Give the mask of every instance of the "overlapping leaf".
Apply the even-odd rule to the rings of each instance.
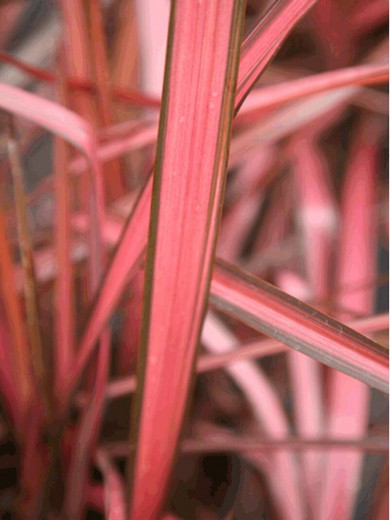
[[[269,284],[253,277],[233,267],[220,263],[214,273],[211,289],[211,302],[220,310],[239,319],[253,328],[278,339],[293,348],[329,366],[354,377],[384,392],[388,392],[388,353],[386,349],[327,316],[278,290]]]

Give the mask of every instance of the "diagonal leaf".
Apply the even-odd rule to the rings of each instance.
[[[100,333],[112,311],[113,306],[117,299],[116,290],[121,295],[121,287],[131,275],[137,267],[142,257],[142,252],[137,258],[132,247],[131,236],[127,236],[127,230],[124,234],[126,241],[120,239],[118,247],[117,254],[121,249],[121,254],[114,255],[114,261],[115,269],[109,269],[101,290],[99,294],[99,300],[100,304],[94,312],[96,319],[91,322],[93,325],[86,329],[88,333],[84,335],[83,350],[73,371],[72,388],[74,389],[79,376],[85,367],[90,355],[92,351],[93,345]],[[50,279],[54,276],[56,271],[51,257],[51,253],[47,251],[40,262],[43,266],[39,276],[44,280]],[[372,327],[368,324],[368,329],[365,325],[364,332],[367,333],[377,330],[382,330],[387,323],[384,316],[379,316],[379,326],[375,317],[369,319],[369,323],[373,323]],[[136,219],[130,217],[131,229],[138,232],[134,237],[134,242],[142,241],[142,235],[145,233],[134,223],[143,211],[139,211]],[[75,251],[75,260],[85,257],[86,252],[80,243]],[[370,347],[367,352],[367,354],[360,357],[360,364],[365,365],[364,357],[370,358]],[[386,351],[385,347],[380,347],[380,358]],[[286,350],[278,344],[275,351],[280,353],[280,349]],[[140,220],[140,226],[144,228],[147,225]],[[343,325],[337,322],[337,326],[343,330]],[[130,264],[131,270],[122,268]],[[349,326],[355,329],[355,323],[350,323]],[[147,197],[141,197],[145,204]],[[270,347],[270,352],[274,352],[274,347]],[[114,293],[110,292],[114,284]],[[337,359],[337,350],[333,354]],[[346,353],[342,353],[341,358],[345,357]],[[329,316],[325,316],[326,320],[330,320]],[[255,357],[256,348],[252,353]],[[378,371],[378,365],[374,370]],[[140,207],[137,203],[136,209]],[[256,279],[256,283],[261,281]],[[126,263],[129,258],[130,262]],[[105,296],[104,300],[101,295]],[[356,327],[358,329],[358,321]]]
[[[326,315],[284,293],[273,286],[230,265],[220,262],[214,271],[211,289],[211,302],[218,309],[236,318],[257,330],[278,339],[293,348],[329,366],[358,379],[384,392],[388,393],[388,353],[386,349]]]
[[[130,89],[117,85],[112,88],[112,94],[115,99],[127,102],[133,105],[145,106],[158,108],[160,105],[160,100],[135,89]],[[51,83],[56,83],[56,75],[47,70],[37,67],[20,60],[12,55],[0,50],[0,61],[12,65],[37,79]],[[96,92],[96,88],[94,84],[88,81],[75,77],[66,78],[70,90],[82,90],[93,94]]]
[[[340,69],[296,79],[286,82],[257,89],[252,91],[241,108],[237,118],[237,122],[246,122],[254,120],[267,109],[311,95],[338,88],[356,85],[367,85],[387,82],[389,75],[389,69],[388,64],[378,63],[372,63]]]
[[[242,0],[213,0],[195,3],[190,0],[173,2],[168,43],[168,52],[153,190],[147,267],[146,272],[141,348],[140,383],[136,398],[135,418],[132,428],[137,435],[137,448],[132,464],[132,490],[129,519],[157,519],[163,506],[184,415],[195,356],[206,304],[227,163],[244,7]],[[164,392],[164,414],[161,413],[161,396]],[[159,432],[159,443],[154,442],[156,427]]]
[[[223,353],[215,354],[203,354],[199,355],[197,363],[197,373],[202,373],[224,367],[236,361],[259,359],[265,357],[287,352],[291,350],[288,346],[275,339],[255,339],[244,343],[237,349]],[[387,314],[381,314],[375,316],[351,322],[346,322],[348,326],[362,334],[370,334],[375,331],[388,329],[389,323],[389,318]],[[114,380],[109,383],[106,390],[106,395],[108,399],[113,399],[134,392],[136,387],[136,380],[135,376],[128,376]],[[79,396],[79,404],[85,403],[85,396]]]
[[[290,31],[297,23],[318,0],[278,0],[273,2],[268,10],[251,33],[245,40],[242,50],[242,56],[240,62],[236,100],[236,111],[239,108],[250,90],[251,89]]]

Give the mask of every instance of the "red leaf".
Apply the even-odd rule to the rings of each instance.
[[[2,386],[5,398],[13,409],[13,413],[19,432],[21,432],[21,420],[26,410],[26,407],[32,395],[34,385],[32,377],[29,352],[28,341],[13,272],[13,267],[11,253],[7,238],[5,224],[2,211],[0,210],[0,288],[1,296],[7,318],[8,326],[12,340],[12,358],[9,357],[6,347],[6,337],[2,334],[2,341],[1,350],[5,352],[2,355],[4,368],[12,366],[12,370],[4,374],[2,378]],[[16,378],[18,391],[15,395],[11,385],[12,378]],[[5,388],[9,388],[8,392]]]

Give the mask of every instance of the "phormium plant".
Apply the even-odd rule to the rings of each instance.
[[[0,209],[0,512],[3,519],[215,520],[220,519],[352,520],[388,518],[387,437],[388,351],[387,279],[388,234],[386,158],[387,112],[387,1],[353,0],[11,0],[0,3],[1,204]]]

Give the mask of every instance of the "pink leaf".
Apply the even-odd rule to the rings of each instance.
[[[289,423],[278,395],[271,383],[260,367],[248,360],[239,360],[230,364],[225,368],[237,385],[241,389],[252,408],[253,414],[260,427],[270,438],[277,439],[289,436]],[[279,506],[284,516],[298,519],[304,516],[304,505],[300,487],[297,485],[300,479],[300,472],[297,462],[291,454],[280,453],[272,461],[273,470],[267,474],[270,481],[272,491]],[[202,342],[210,352],[219,353],[237,350],[237,341],[233,334],[212,314],[207,315],[202,333]]]
[[[382,129],[377,120],[360,121],[346,175],[342,205],[342,223],[338,272],[338,282],[340,286],[356,285],[375,275],[376,251],[375,177],[378,145]],[[364,435],[368,422],[370,390],[367,386],[339,372],[333,372],[330,377],[329,434],[336,436],[358,437]],[[336,516],[342,520],[352,518],[355,501],[359,489],[360,475],[362,468],[362,455],[354,452],[345,454],[331,453],[327,462],[326,477],[322,498],[321,519],[326,520]],[[371,287],[349,294],[340,292],[338,300],[341,305],[364,314],[369,314],[373,309],[374,292]]]
[[[19,116],[28,119],[70,142],[86,156],[92,168],[92,191],[90,199],[90,215],[92,223],[90,237],[90,252],[92,259],[91,268],[91,275],[96,284],[101,275],[102,259],[100,229],[100,223],[103,219],[104,206],[100,163],[97,158],[97,140],[91,126],[82,118],[58,104],[39,97],[35,95],[12,86],[0,84],[0,108]]]
[[[99,467],[103,474],[104,480],[104,501],[106,517],[107,520],[125,520],[126,516],[125,497],[124,489],[122,480],[118,472],[110,460],[106,453],[100,450],[97,454],[97,460]]]
[[[278,354],[285,353],[290,351],[290,347],[275,339],[254,339],[242,344],[235,350],[223,353],[209,355],[205,354],[201,354],[198,359],[197,366],[197,372],[202,373],[220,368],[239,360],[261,359],[261,358]],[[388,329],[389,323],[389,318],[387,314],[379,315],[351,322],[346,322],[348,326],[362,334],[370,334],[376,331],[384,330]],[[136,378],[133,376],[127,376],[110,382],[107,387],[107,399],[113,399],[134,392],[136,388]],[[85,396],[80,396],[79,401],[82,405],[85,401]]]
[[[386,349],[327,316],[278,290],[269,284],[226,264],[220,263],[213,277],[211,289],[211,302],[220,310],[242,321],[253,328],[284,342],[291,347],[323,363],[369,384],[384,392],[388,392],[388,357]]]
[[[163,505],[185,410],[191,375],[207,297],[221,200],[225,177],[232,116],[244,2],[229,0],[215,0],[195,4],[189,0],[173,4],[171,19],[166,73],[154,181],[144,301],[143,328],[141,338],[141,386],[136,401],[137,414],[133,424],[137,430],[137,447],[133,464],[132,495],[130,509],[130,519],[157,518]],[[155,442],[156,426],[159,433],[159,441]],[[161,397],[164,393],[163,414]]]

